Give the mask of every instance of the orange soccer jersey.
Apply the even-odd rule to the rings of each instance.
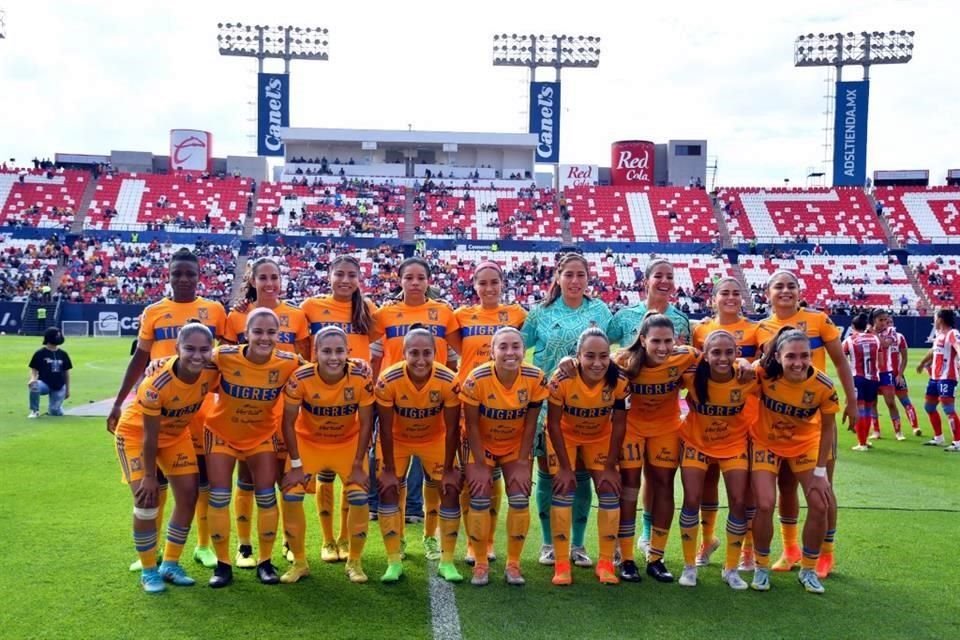
[[[758,344],[762,346],[774,338],[781,329],[786,326],[805,332],[810,339],[810,343],[813,366],[822,371],[826,368],[826,355],[825,343],[838,339],[842,333],[825,313],[813,310],[801,309],[789,318],[782,320],[773,315],[758,322],[757,337]]]
[[[289,352],[275,350],[269,360],[263,364],[252,363],[243,355],[244,345],[225,345],[215,348],[213,360],[221,374],[220,388],[217,401],[207,420],[207,427],[232,447],[241,450],[252,449],[271,437],[279,428],[279,399],[285,385],[292,374],[302,363],[299,357]]]
[[[682,384],[682,376],[686,373],[693,373],[700,354],[696,349],[688,346],[678,346],[662,365],[654,366],[644,366],[636,377],[630,381],[631,399],[628,417],[628,435],[649,438],[670,434],[680,429],[680,417],[679,394]]]
[[[348,302],[339,302],[330,295],[308,298],[302,303],[301,308],[306,317],[311,335],[315,335],[324,327],[333,325],[342,329],[347,335],[349,356],[369,361],[371,357],[370,350],[370,334],[373,327],[373,322],[371,317],[371,325],[366,333],[361,333],[352,325],[352,304]],[[376,305],[365,299],[365,303],[371,316],[377,311]]]
[[[783,377],[771,380],[759,369],[761,394],[759,419],[751,430],[751,434],[757,446],[769,450],[782,457],[792,457],[801,455],[817,445],[821,432],[821,414],[836,414],[839,410],[838,397],[832,381],[827,375],[812,367],[810,375],[800,383],[789,382]]]
[[[495,332],[502,327],[511,326],[520,329],[528,313],[516,303],[509,305],[501,305],[494,309],[485,309],[480,305],[462,307],[453,312],[459,326],[462,346],[461,360],[457,379],[462,381],[473,370],[491,359],[491,340]]]
[[[416,444],[435,441],[445,437],[444,408],[459,406],[459,387],[452,371],[438,362],[434,362],[432,374],[422,388],[418,389],[407,374],[407,366],[405,362],[399,362],[383,372],[378,381],[375,391],[377,403],[384,407],[392,407],[394,411],[392,434],[395,441],[408,444]]]
[[[138,388],[136,400],[127,406],[122,415],[118,424],[116,434],[130,440],[141,440],[143,436],[144,416],[160,416],[160,427],[158,439],[158,447],[166,447],[190,436],[188,427],[195,416],[200,410],[206,395],[217,386],[219,375],[215,367],[211,364],[202,372],[199,380],[191,384],[183,383],[174,373],[174,366],[178,359],[176,356],[171,358],[155,373],[143,381]]]
[[[318,372],[316,364],[304,365],[297,369],[289,379],[285,388],[285,400],[287,405],[299,406],[300,410],[295,427],[298,441],[304,440],[317,445],[333,445],[345,443],[356,437],[359,432],[358,409],[374,404],[374,388],[371,374],[358,363],[350,361],[347,375],[332,386],[323,381]]]
[[[590,388],[579,374],[570,377],[558,370],[552,377],[549,384],[549,403],[562,408],[560,427],[567,445],[594,443],[609,439],[612,433],[612,416],[614,409],[626,410],[629,406],[630,384],[624,375],[620,375],[615,386],[611,389],[604,380]]]
[[[151,360],[175,356],[177,339],[181,329],[190,319],[195,319],[208,327],[215,338],[224,337],[226,325],[226,312],[221,304],[198,296],[194,301],[187,303],[178,303],[169,298],[165,298],[144,308],[141,318],[138,339],[152,342],[150,356]]]
[[[452,309],[445,303],[428,299],[423,305],[411,306],[403,302],[382,306],[374,315],[374,334],[384,336],[384,354],[382,367],[386,368],[403,360],[403,341],[412,324],[419,323],[425,325],[437,339],[435,359],[438,363],[446,364],[448,355],[447,337],[459,329]]]
[[[281,302],[273,311],[277,314],[280,325],[277,340],[277,349],[296,354],[296,342],[308,338],[310,334],[305,314],[302,310],[285,302]],[[249,342],[245,333],[248,314],[256,308],[252,307],[246,312],[231,311],[228,315],[226,330],[224,336],[227,341],[238,344],[244,344]]]
[[[738,348],[738,356],[753,362],[758,356],[758,341],[757,336],[758,324],[745,318],[740,318],[737,322],[729,324],[722,324],[715,318],[708,318],[697,324],[693,332],[692,343],[695,348],[702,351],[707,336],[712,332],[718,330],[724,330],[733,334]]]
[[[478,407],[479,415],[479,432],[484,448],[496,456],[504,456],[519,449],[529,405],[544,401],[549,395],[544,374],[539,368],[523,364],[520,374],[510,388],[504,386],[497,378],[493,362],[488,362],[473,369],[463,383],[459,398],[465,404]]]
[[[741,455],[746,448],[749,429],[756,419],[757,409],[756,395],[758,387],[757,381],[738,382],[736,377],[727,382],[716,382],[709,380],[707,384],[708,399],[703,401],[697,397],[692,374],[685,374],[683,380],[688,392],[686,399],[690,411],[682,422],[681,431],[685,444],[691,446],[716,459],[723,459]]]

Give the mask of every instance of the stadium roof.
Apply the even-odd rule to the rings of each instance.
[[[433,145],[452,144],[478,146],[514,147],[529,149],[536,148],[538,138],[536,134],[464,132],[381,130],[284,127],[281,131],[281,136],[285,143],[334,142],[353,143],[374,142],[388,144],[426,144]]]

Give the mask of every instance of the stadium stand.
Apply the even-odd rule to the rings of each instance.
[[[939,186],[937,187],[878,187],[874,193],[874,197],[881,206],[893,233],[902,245],[921,243],[960,243],[960,187]]]
[[[956,307],[956,299],[960,299],[960,258],[953,256],[910,256],[908,260],[921,286],[931,302],[937,306]]]
[[[89,173],[71,170],[39,171],[0,171],[0,224],[7,226],[23,226],[49,228],[68,229],[74,221],[75,213],[80,206],[84,191],[91,177]]]
[[[0,300],[24,301],[33,293],[38,293],[43,285],[52,285],[54,273],[63,258],[63,248],[56,239],[38,240],[14,239],[5,234],[0,236]]]

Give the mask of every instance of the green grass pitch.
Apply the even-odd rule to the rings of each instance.
[[[427,638],[432,636],[427,576],[418,527],[408,527],[407,575],[400,584],[385,588],[376,580],[386,564],[378,528],[372,525],[364,560],[371,583],[351,586],[343,575],[343,564],[326,565],[319,560],[319,530],[310,504],[308,518],[309,556],[314,575],[296,586],[263,587],[251,572],[237,570],[234,586],[218,592],[204,586],[210,572],[188,560],[194,542],[188,542],[183,563],[200,584],[191,588],[173,588],[158,598],[144,595],[126,565],[135,558],[130,527],[131,502],[101,417],[27,420],[27,363],[40,339],[3,336],[0,384],[6,391],[0,400],[0,633],[5,638],[275,638],[314,635],[325,638]],[[805,595],[792,575],[774,574],[774,589],[766,594],[732,592],[720,582],[718,564],[700,571],[700,586],[692,590],[645,580],[640,585],[600,586],[590,570],[576,570],[573,588],[552,588],[549,569],[535,564],[540,538],[535,510],[524,559],[527,587],[510,589],[501,580],[506,534],[498,531],[498,560],[492,567],[492,585],[481,590],[465,584],[454,588],[460,623],[465,638],[633,638],[643,636],[666,638],[856,638],[960,638],[960,566],[956,561],[960,511],[960,457],[921,444],[931,433],[925,416],[920,415],[925,437],[894,442],[888,417],[881,418],[884,436],[868,454],[852,454],[853,435],[842,429],[836,486],[841,506],[836,573],[825,582],[826,596]],[[75,364],[69,407],[106,398],[114,394],[129,356],[129,339],[70,339],[66,346]],[[665,560],[678,573],[682,563],[676,523]],[[923,378],[910,374],[911,395],[922,413]],[[725,514],[721,511],[717,530],[722,538]],[[595,527],[587,546],[595,551]],[[915,363],[923,352],[914,349],[910,355]]]

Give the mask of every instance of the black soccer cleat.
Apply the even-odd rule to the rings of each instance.
[[[266,560],[257,565],[257,577],[262,584],[271,585],[279,584],[279,577],[275,569],[270,560]]]
[[[626,560],[621,563],[620,570],[620,577],[623,581],[636,583],[641,582],[642,578],[639,572],[639,570],[636,564],[633,560]]]
[[[674,576],[672,575],[664,564],[662,560],[658,560],[647,564],[646,573],[657,581],[663,583],[670,583],[674,581]]]
[[[218,561],[217,565],[212,576],[209,581],[209,586],[216,589],[225,587],[231,584],[233,580],[233,571],[231,565]]]

